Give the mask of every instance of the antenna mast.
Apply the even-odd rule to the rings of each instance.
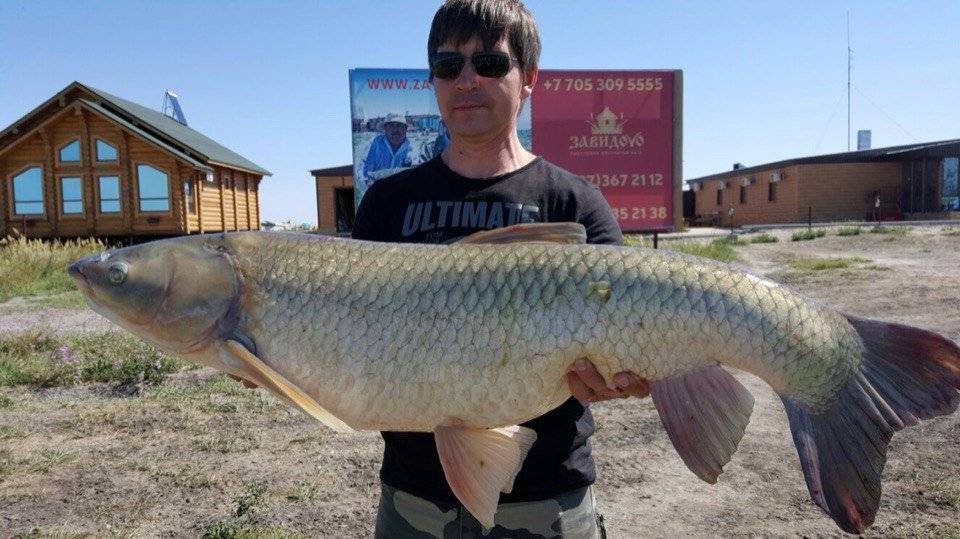
[[[850,15],[848,10],[847,15],[847,42],[848,64],[847,95],[847,151],[850,152],[851,136],[851,106],[850,102],[851,92],[851,62],[852,50],[850,46]]]

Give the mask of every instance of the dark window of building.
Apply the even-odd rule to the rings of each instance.
[[[79,140],[75,140],[68,143],[59,149],[59,155],[60,161],[65,163],[70,162],[80,162],[80,145]]]
[[[116,176],[101,176],[98,178],[99,190],[99,204],[100,212],[105,214],[112,213],[119,213],[121,210],[119,186],[119,178]]]
[[[143,164],[139,164],[137,168],[139,199],[139,210],[142,212],[165,212],[169,211],[169,202],[168,179],[167,175],[163,172],[149,165]]]
[[[354,188],[334,188],[335,206],[335,224],[337,233],[351,232],[354,219]]]
[[[777,182],[769,182],[768,201],[771,202],[776,202],[777,196]]]
[[[75,215],[83,213],[81,178],[77,177],[61,177],[61,195],[62,204],[61,211],[63,215]]]
[[[41,215],[44,213],[43,204],[43,198],[42,171],[40,167],[31,167],[13,177],[13,187],[14,215]]]
[[[723,190],[722,188],[718,188],[717,192],[716,203],[718,206],[722,206],[723,202]]]
[[[745,186],[741,186],[740,189],[740,204],[746,204],[747,202],[747,187]]]

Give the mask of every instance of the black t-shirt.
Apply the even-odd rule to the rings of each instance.
[[[478,231],[529,222],[579,222],[585,226],[589,243],[622,244],[622,234],[605,200],[598,189],[584,180],[540,158],[511,173],[487,179],[467,178],[454,173],[437,157],[421,165],[374,183],[363,197],[355,218],[353,238],[367,240],[416,243],[445,243]],[[500,496],[501,503],[539,500],[594,483],[595,469],[588,438],[594,433],[594,423],[590,410],[572,398],[557,408],[522,425],[537,431],[537,438],[515,480],[512,493]],[[382,432],[385,444],[381,481],[390,486],[436,502],[457,503],[447,483],[438,457],[433,433]]]

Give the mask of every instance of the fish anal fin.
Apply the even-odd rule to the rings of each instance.
[[[473,233],[459,240],[454,244],[492,244],[525,243],[586,244],[586,231],[582,224],[571,222],[564,222],[562,223],[525,223]]]
[[[718,366],[710,366],[651,383],[651,395],[670,439],[681,458],[691,471],[708,483],[714,484],[735,451],[749,421],[754,402],[752,395],[728,372]]]
[[[242,372],[240,376],[270,390],[292,402],[312,417],[320,421],[337,432],[353,432],[352,428],[324,408],[311,397],[290,382],[279,373],[266,364],[239,342],[234,340],[227,340],[222,342],[219,351],[225,363],[229,365],[238,365]]]
[[[536,439],[536,432],[526,427],[515,426],[493,429],[481,429],[453,426],[437,426],[434,431],[439,457],[449,486],[466,509],[486,528],[493,528],[500,492],[510,492],[515,477],[520,469],[528,451]]]

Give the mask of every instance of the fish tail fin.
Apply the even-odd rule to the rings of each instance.
[[[828,410],[816,413],[804,404],[788,396],[781,396],[787,414],[807,485],[812,498],[844,531],[859,534],[873,522],[881,494],[880,478],[886,459],[886,449],[893,433],[922,420],[954,412],[960,403],[960,348],[952,341],[932,332],[909,326],[859,318],[847,315],[848,319],[860,336],[864,346],[864,358],[859,370],[841,390],[837,399]]]

